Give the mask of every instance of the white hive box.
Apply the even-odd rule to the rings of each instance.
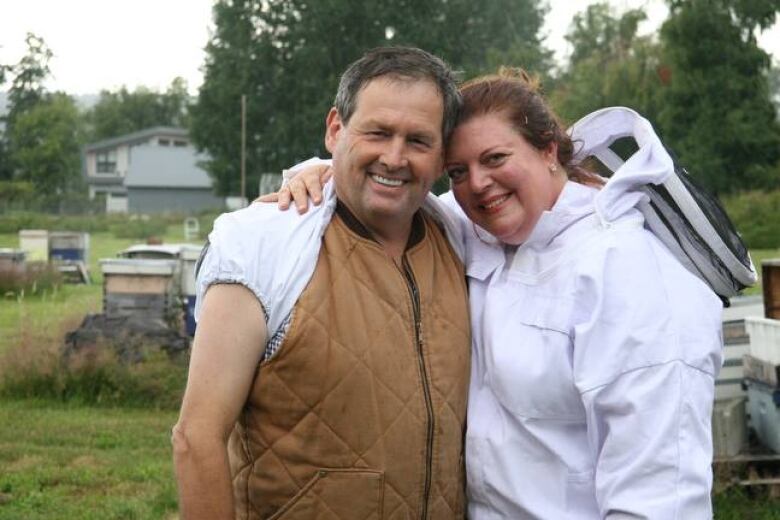
[[[713,448],[714,456],[722,458],[733,457],[740,453],[747,440],[747,428],[745,411],[746,407],[746,398],[740,397],[716,401],[713,411],[712,424]]]
[[[780,320],[758,317],[747,317],[745,320],[745,329],[750,339],[749,341],[748,354],[757,359],[773,365],[780,365]]]
[[[743,356],[748,353],[749,338],[745,330],[745,324],[743,319],[734,319],[723,322],[723,338],[724,342],[723,355],[723,365],[719,372],[715,385],[715,392],[716,400],[722,400],[748,396],[742,385],[743,373]]]
[[[47,230],[19,230],[19,241],[20,247],[26,254],[27,261],[32,262],[48,262],[49,256],[49,245],[48,241],[49,235]]]

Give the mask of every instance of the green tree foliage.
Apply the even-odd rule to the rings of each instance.
[[[8,93],[8,111],[0,120],[5,128],[0,140],[0,180],[9,180],[13,178],[15,168],[14,159],[14,143],[10,137],[18,117],[33,107],[45,97],[44,81],[48,76],[50,71],[48,63],[53,54],[41,38],[31,33],[27,33],[25,41],[27,46],[26,54],[14,65],[0,67],[1,73],[4,81],[6,74],[13,76]]]
[[[79,187],[80,175],[80,115],[73,99],[61,92],[48,96],[23,113],[18,114],[8,137],[13,144],[12,156],[16,169],[15,178],[20,181],[26,181],[33,184],[37,192],[43,197],[55,195]]]
[[[8,112],[4,119],[7,129],[12,129],[19,115],[31,109],[44,98],[46,93],[43,83],[50,73],[49,62],[53,55],[52,51],[48,48],[43,39],[31,33],[27,33],[26,39],[27,51],[18,63],[9,68],[14,77],[8,92]]]
[[[155,126],[167,126],[186,127],[188,123],[187,112],[189,101],[186,82],[181,78],[175,78],[164,94],[144,87],[129,91],[124,86],[115,92],[101,91],[99,101],[86,114],[89,141],[95,141],[129,133]]]
[[[305,157],[323,153],[324,118],[332,102],[340,72],[367,49],[382,45],[417,45],[437,54],[468,75],[494,70],[498,63],[521,61],[524,66],[545,72],[549,64],[549,53],[542,51],[538,35],[544,16],[539,0],[433,0],[424,2],[413,0],[220,0],[213,6],[214,32],[206,48],[205,78],[196,103],[191,111],[191,135],[197,146],[212,156],[207,166],[221,194],[234,194],[239,192],[240,127],[240,101],[242,93],[247,95],[247,168],[250,197],[260,172],[277,171]]]
[[[557,111],[566,120],[572,122],[597,109],[609,106],[629,106],[654,122],[657,112],[656,93],[661,83],[659,77],[659,47],[651,36],[638,37],[637,32],[638,25],[647,17],[641,9],[630,10],[620,15],[614,14],[614,9],[608,3],[598,3],[575,15],[566,38],[573,48],[568,64],[551,96],[551,100]]]
[[[780,7],[780,0],[677,0],[670,2],[670,16],[662,27],[663,65],[667,70],[668,81],[660,91],[659,117],[664,136],[697,178],[715,193],[721,194],[750,189],[780,186],[780,131],[774,106],[770,100],[767,75],[770,64],[769,57],[756,43],[756,32],[772,24]]]

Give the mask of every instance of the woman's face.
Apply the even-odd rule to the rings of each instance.
[[[527,142],[511,125],[504,113],[490,113],[476,116],[457,126],[452,135],[447,152],[445,169],[451,180],[455,198],[471,220],[503,242],[514,245],[520,244],[527,239],[543,212],[552,208],[566,181],[566,173],[556,160],[557,148],[553,143],[547,150],[538,150]]]

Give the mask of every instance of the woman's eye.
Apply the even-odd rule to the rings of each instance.
[[[446,170],[447,175],[454,184],[466,178],[467,171],[465,168],[453,167]]]
[[[492,154],[487,157],[485,161],[486,163],[491,165],[500,164],[506,156],[506,154]]]

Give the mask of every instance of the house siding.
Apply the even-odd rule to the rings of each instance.
[[[144,188],[128,187],[128,208],[131,213],[193,213],[208,209],[223,209],[224,201],[220,198],[215,196],[210,189],[182,188]]]

